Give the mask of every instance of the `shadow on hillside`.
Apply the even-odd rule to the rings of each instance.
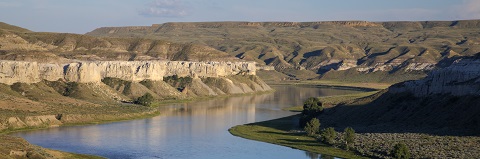
[[[476,96],[458,97],[447,95],[438,95],[425,98],[417,98],[408,93],[398,94],[385,93],[372,101],[360,101],[327,109],[324,112],[319,118],[323,127],[334,127],[338,131],[342,131],[346,127],[353,127],[357,132],[368,133],[423,133],[435,135],[480,135],[480,99]],[[360,103],[368,103],[366,104],[358,104]]]

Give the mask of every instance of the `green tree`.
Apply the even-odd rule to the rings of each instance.
[[[322,110],[323,110],[323,106],[321,102],[318,98],[314,97],[310,97],[304,102],[302,114],[305,115],[311,116],[315,116],[319,115]]]
[[[304,103],[303,108],[302,115],[299,121],[300,128],[301,127],[305,127],[307,123],[308,122],[319,115],[323,109],[322,104],[319,99],[314,97],[309,97]]]
[[[304,128],[305,132],[306,130],[307,135],[312,136],[318,133],[319,131],[320,125],[320,121],[316,118],[311,119],[309,122],[308,122]]]
[[[134,101],[134,103],[139,104],[146,106],[150,106],[153,102],[154,101],[154,97],[149,93],[147,93],[142,96],[138,98],[136,98],[138,99]]]
[[[353,146],[355,139],[355,132],[353,128],[349,127],[348,127],[346,128],[345,128],[344,132],[344,136],[345,146],[346,150],[349,150],[350,147]]]
[[[395,145],[392,151],[393,157],[396,159],[406,159],[410,158],[410,154],[409,149],[404,143],[399,143]]]
[[[335,139],[337,135],[336,130],[335,132],[334,128],[330,127],[322,131],[322,132],[321,136],[323,141],[329,144],[333,144]]]

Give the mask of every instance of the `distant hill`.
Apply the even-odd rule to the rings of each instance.
[[[432,21],[410,22],[375,22],[353,21],[311,22],[221,22],[175,23],[155,24],[151,26],[119,27],[105,27],[94,30],[86,34],[98,37],[130,37],[173,41],[206,45],[234,56],[248,60],[254,60],[261,64],[275,66],[276,70],[291,76],[303,79],[319,77],[326,79],[341,79],[347,81],[369,81],[396,82],[422,78],[431,70],[435,68],[438,61],[456,56],[470,56],[480,52],[480,20],[464,20],[460,21]],[[304,70],[312,72],[308,73]]]
[[[23,28],[4,23],[0,23],[0,59],[7,60],[16,60],[46,62],[60,62],[74,59],[77,60],[172,60],[195,61],[207,61],[211,60],[218,61],[236,61],[240,59],[226,53],[204,45],[179,43],[171,42],[163,40],[157,40],[137,38],[119,38],[95,37],[87,35],[59,33],[33,32]]]
[[[12,25],[2,22],[0,22],[0,28],[3,30],[9,31],[20,32],[31,32],[30,30],[16,26]]]

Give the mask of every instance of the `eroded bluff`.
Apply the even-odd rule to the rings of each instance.
[[[250,75],[255,75],[256,67],[254,62],[199,62],[177,61],[84,61],[64,64],[48,63],[27,62],[19,61],[0,61],[0,83],[11,85],[18,82],[23,83],[36,83],[43,80],[52,81],[62,80],[66,82],[91,83],[101,82],[101,80],[108,77],[121,79],[127,81],[137,82],[145,80],[160,81],[165,77],[176,75],[180,77],[223,77],[231,75],[243,74]]]
[[[408,92],[412,94],[417,97],[423,97],[431,95],[440,94],[446,94],[456,96],[464,96],[468,95],[475,96],[480,96],[480,54],[473,57],[469,57],[461,58],[456,60],[451,64],[447,67],[440,69],[432,71],[426,78],[420,80],[404,82],[393,86],[389,90],[390,92],[397,93]]]

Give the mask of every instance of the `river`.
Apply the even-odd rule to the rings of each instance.
[[[360,92],[353,90],[323,88],[308,86],[282,86],[272,86],[276,91],[272,93],[255,95],[213,99],[179,104],[172,104],[161,107],[161,115],[152,118],[95,125],[62,127],[16,133],[11,135],[23,137],[31,143],[47,148],[83,154],[91,154],[111,158],[129,159],[134,158],[184,159],[188,158],[203,159],[249,159],[260,158],[264,159],[291,158],[302,159],[321,158],[321,155],[271,144],[235,137],[228,132],[228,128],[238,125],[283,117],[296,114],[292,112],[281,110],[283,108],[302,104],[306,98],[314,96],[325,96],[346,94]]]

